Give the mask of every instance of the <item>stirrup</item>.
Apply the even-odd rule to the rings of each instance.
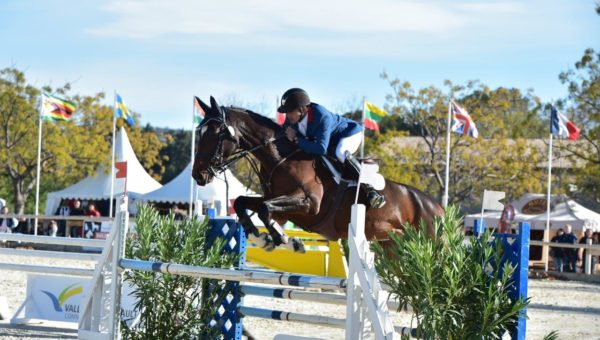
[[[368,196],[369,205],[373,208],[382,208],[386,203],[385,197],[381,194],[373,189],[369,191]]]

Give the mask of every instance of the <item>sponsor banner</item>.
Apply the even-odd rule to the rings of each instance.
[[[48,276],[42,275],[28,275],[27,284],[27,298],[25,308],[25,318],[34,319],[65,322],[72,322],[77,323],[79,318],[80,307],[83,302],[84,297],[88,293],[91,280],[74,277]],[[131,286],[124,284],[122,288],[122,299],[121,312],[123,320],[134,320],[137,316],[137,311],[134,310],[135,299],[129,295],[135,289]]]

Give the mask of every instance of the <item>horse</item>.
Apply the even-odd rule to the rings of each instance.
[[[211,95],[209,106],[196,97],[197,102],[206,114],[197,128],[196,152],[191,175],[201,187],[210,183],[216,175],[240,159],[247,158],[258,175],[263,196],[239,196],[234,203],[234,209],[249,239],[267,250],[283,244],[298,252],[304,251],[301,241],[294,238],[289,241],[282,228],[270,221],[274,220],[281,225],[289,220],[306,231],[318,233],[329,240],[347,239],[350,210],[355,198],[357,188],[346,181],[336,182],[330,171],[319,158],[300,150],[296,144],[285,137],[283,128],[270,119],[246,109],[220,106]],[[403,226],[408,224],[416,228],[426,225],[429,235],[434,235],[432,223],[434,218],[443,214],[444,210],[431,196],[409,185],[397,183],[386,179],[382,192],[387,202],[382,208],[366,208],[365,233],[368,240],[388,240],[390,232],[402,234]],[[269,234],[259,232],[246,210],[254,211],[267,228]],[[360,189],[358,202],[366,202],[366,194]]]

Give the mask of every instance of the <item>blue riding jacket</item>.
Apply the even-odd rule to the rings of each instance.
[[[335,154],[335,148],[341,139],[355,134],[361,132],[363,129],[361,125],[351,119],[332,113],[322,106],[313,102],[309,106],[307,114],[307,123],[306,136],[299,131],[298,123],[291,125],[297,132],[298,140],[298,146],[305,152],[318,155]]]

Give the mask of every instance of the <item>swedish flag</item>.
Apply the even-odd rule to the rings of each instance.
[[[115,117],[118,118],[122,118],[126,121],[128,125],[133,126],[135,123],[133,116],[129,111],[125,105],[120,95],[116,94],[115,103]]]

